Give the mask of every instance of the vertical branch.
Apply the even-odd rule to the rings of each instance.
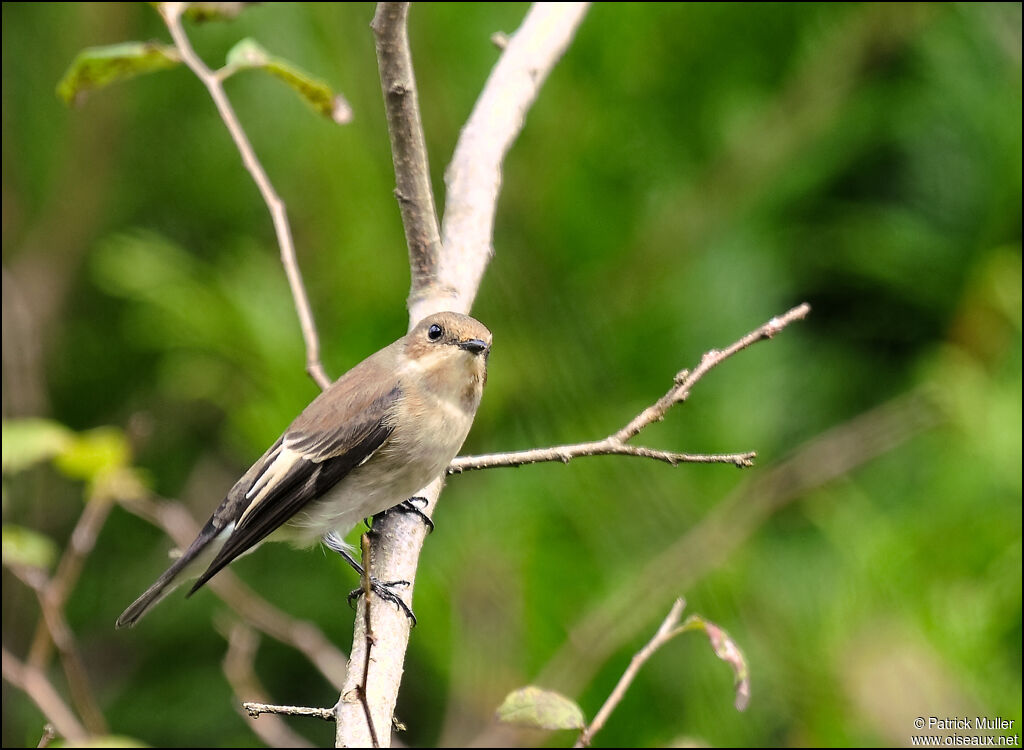
[[[371,25],[374,34],[396,179],[395,195],[399,204],[408,247],[412,283],[407,303],[410,310],[423,299],[436,294],[434,288],[441,251],[441,245],[434,198],[430,182],[429,167],[407,32],[408,2],[380,2]]]
[[[433,312],[445,309],[468,313],[491,255],[491,241],[503,159],[522,127],[526,113],[551,69],[567,48],[589,5],[585,3],[535,4],[502,53],[460,138],[446,176],[448,187],[442,244],[437,245],[434,207],[406,31],[407,3],[380,3],[373,24],[393,150],[397,190],[410,254],[412,281],[408,307],[412,324]],[[410,625],[404,613],[391,606],[376,606],[370,618],[375,641],[373,661],[366,661],[365,610],[358,610],[350,664],[369,664],[368,700],[377,726],[389,728],[404,667]],[[423,523],[411,514],[391,513],[376,523],[371,574],[379,580],[411,582],[402,592],[404,601],[411,604],[419,555],[427,532]],[[336,708],[336,746],[366,746],[369,742],[359,704],[348,698],[361,682],[352,668]],[[440,477],[416,494],[428,500],[423,512],[432,516],[444,480]],[[381,746],[390,746],[390,731],[381,731]]]
[[[368,690],[371,654],[375,641],[375,637],[372,630],[371,601],[372,592],[370,568],[372,559],[371,548],[368,534],[364,533],[361,537],[361,551],[363,563],[363,573],[361,582],[363,593],[363,622],[366,650],[363,662],[364,665],[362,683],[359,690],[359,698],[362,705],[371,742],[373,748],[379,748],[379,742],[371,709],[368,700]]]

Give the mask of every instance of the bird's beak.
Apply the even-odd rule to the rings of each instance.
[[[488,350],[489,346],[487,343],[480,339],[475,338],[462,341],[458,343],[459,348],[470,352],[474,354],[479,354]]]

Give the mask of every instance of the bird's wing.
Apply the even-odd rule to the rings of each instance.
[[[346,376],[318,397],[275,444],[236,484],[210,521],[223,528],[234,521],[233,530],[214,560],[188,593],[193,593],[224,567],[258,543],[287,521],[311,501],[323,495],[355,468],[370,458],[385,442],[394,429],[387,418],[396,400],[402,396],[397,386],[387,390],[378,383],[376,388],[358,388],[357,380]]]

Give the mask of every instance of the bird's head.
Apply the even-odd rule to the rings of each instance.
[[[486,326],[470,316],[453,312],[440,312],[424,318],[405,336],[405,354],[412,367],[420,371],[436,390],[445,390],[447,385],[452,389],[461,389],[469,385],[482,385],[486,380],[486,367],[493,336]]]

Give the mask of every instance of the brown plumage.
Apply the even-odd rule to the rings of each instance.
[[[224,567],[269,537],[308,546],[330,533],[342,537],[362,519],[397,505],[442,473],[463,444],[478,407],[486,377],[486,365],[492,338],[488,329],[472,317],[444,311],[426,318],[405,336],[356,365],[310,403],[281,436],[234,485],[193,542],[177,561],[117,619],[117,627],[131,626],[183,579],[185,570],[210,562],[189,593],[193,592]]]

